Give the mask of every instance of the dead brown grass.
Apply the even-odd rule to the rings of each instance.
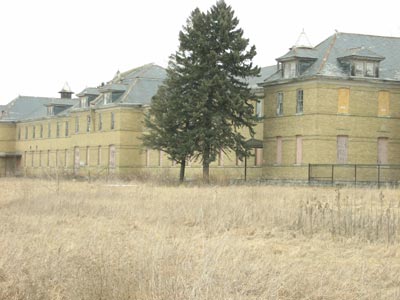
[[[24,179],[1,179],[0,184],[2,195],[0,201],[0,299],[163,299],[400,299],[400,211],[398,190],[380,190],[254,186],[194,187],[154,186],[132,182],[128,186],[107,183],[61,182]]]

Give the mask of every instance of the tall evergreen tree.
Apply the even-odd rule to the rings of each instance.
[[[168,154],[170,159],[180,164],[180,171],[179,180],[183,183],[185,174],[185,169],[187,161],[193,154],[195,148],[193,140],[190,135],[191,126],[190,119],[190,112],[185,104],[184,91],[184,87],[179,69],[175,64],[175,57],[171,56],[167,73],[167,77],[164,83],[159,89],[156,95],[153,97],[151,106],[148,113],[145,118],[145,124],[149,132],[142,137],[145,146],[162,151]]]
[[[247,77],[258,76],[260,69],[252,65],[252,59],[257,54],[254,46],[249,47],[249,40],[243,37],[243,30],[238,27],[239,21],[234,15],[234,10],[223,1],[219,0],[206,14],[197,9],[194,10],[179,35],[180,46],[177,52],[171,58],[165,83],[159,90],[153,100],[149,115],[146,119],[146,123],[149,129],[149,134],[143,139],[146,145],[167,152],[171,158],[181,163],[181,176],[184,171],[186,159],[193,156],[201,159],[203,167],[203,180],[209,183],[209,167],[220,151],[232,151],[241,157],[249,156],[249,150],[242,135],[243,129],[248,129],[250,135],[254,136],[253,127],[257,119],[253,114],[254,110],[252,101],[256,100],[246,82]]]
[[[259,76],[260,69],[252,64],[252,60],[256,54],[255,46],[249,47],[249,40],[243,37],[243,30],[238,27],[239,21],[234,15],[234,11],[224,1],[220,0],[205,14],[199,13],[192,17],[190,21],[179,34],[180,44],[179,52],[183,54],[176,57],[177,65],[181,66],[183,76],[188,80],[188,84],[192,83],[188,99],[192,112],[193,129],[190,136],[196,143],[196,154],[201,157],[203,168],[203,180],[209,182],[209,164],[216,159],[217,154],[221,151],[233,150],[241,157],[249,156],[249,150],[246,146],[244,136],[242,135],[243,129],[248,129],[251,136],[254,136],[254,128],[256,120],[252,100],[256,100],[255,96],[251,91],[246,82],[247,77]]]

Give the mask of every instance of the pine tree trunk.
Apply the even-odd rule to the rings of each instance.
[[[203,158],[203,182],[207,184],[209,184],[210,183],[209,178],[209,159],[210,153],[209,149],[208,149],[204,151]]]
[[[184,181],[185,173],[186,160],[183,160],[180,165],[180,172],[179,181],[182,183]]]

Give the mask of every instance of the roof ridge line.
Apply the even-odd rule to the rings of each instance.
[[[322,62],[318,70],[317,74],[319,74],[321,72],[327,61],[333,47],[335,43],[337,38],[337,34],[334,34],[333,39],[330,44],[322,60]]]

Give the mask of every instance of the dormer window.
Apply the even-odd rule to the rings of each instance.
[[[344,55],[337,58],[341,64],[343,71],[347,73],[351,76],[358,77],[364,77],[379,78],[379,63],[386,58],[364,47],[359,47],[355,48],[348,49],[344,51]]]
[[[88,106],[88,97],[84,96],[86,97],[81,97],[80,102],[81,100],[81,108],[87,108]]]
[[[111,93],[104,93],[104,104],[108,104],[111,103]]]
[[[49,116],[53,116],[54,114],[54,106],[48,106],[47,109],[47,115]]]
[[[292,61],[290,62],[286,62],[284,63],[283,76],[285,78],[292,78],[296,77],[296,71],[297,63],[296,61]]]
[[[351,64],[351,76],[362,77],[372,77],[376,78],[379,77],[379,63],[377,62],[370,61],[354,60]]]

